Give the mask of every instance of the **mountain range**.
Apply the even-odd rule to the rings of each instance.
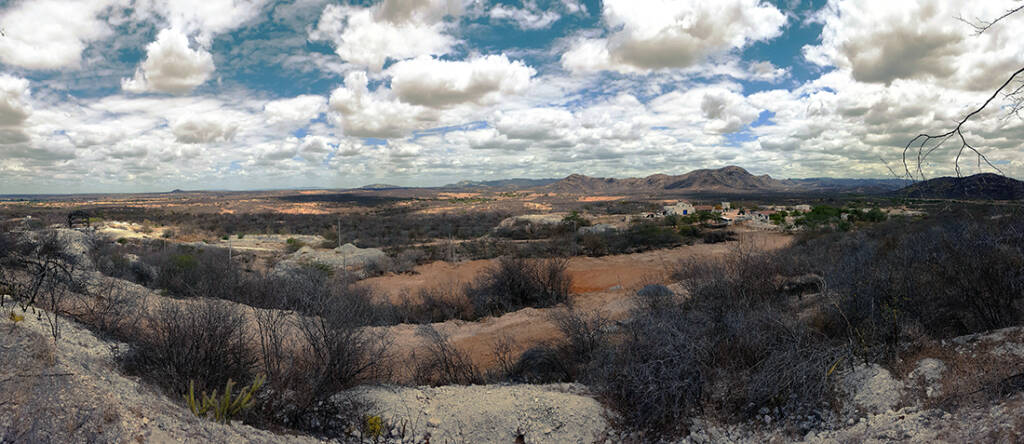
[[[699,169],[678,175],[658,174],[637,178],[605,178],[574,174],[561,179],[526,179],[522,178],[485,181],[462,181],[437,188],[449,190],[529,190],[534,192],[583,195],[616,194],[722,194],[821,194],[844,193],[909,197],[914,198],[1024,200],[1024,182],[1003,176],[989,173],[960,178],[943,177],[915,183],[899,179],[860,179],[832,178],[776,179],[768,175],[755,175],[738,166],[727,166],[719,169]],[[401,188],[391,185],[373,185],[362,188],[367,189]]]
[[[739,166],[729,166],[718,169],[701,169],[678,175],[657,174],[641,178],[600,178],[574,174],[553,183],[540,187],[538,191],[574,194],[616,194],[673,192],[734,194],[751,193],[809,193],[852,192],[869,194],[890,192],[899,189],[905,185],[904,181],[892,179],[845,179],[823,178],[799,179],[775,179],[768,175],[754,175]]]
[[[558,181],[560,179],[536,179],[514,178],[510,179],[483,181],[475,181],[465,180],[452,184],[445,185],[439,188],[450,189],[483,188],[498,188],[511,190],[526,189],[534,188],[544,186]]]

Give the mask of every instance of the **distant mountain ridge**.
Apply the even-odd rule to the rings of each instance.
[[[368,184],[370,185],[365,185],[359,188],[363,190],[380,190],[395,189],[408,188],[403,186],[388,184]]]
[[[670,191],[682,192],[736,194],[743,193],[827,192],[844,192],[883,193],[898,189],[904,185],[901,181],[890,179],[843,179],[823,178],[801,179],[775,179],[768,175],[753,175],[743,168],[736,166],[728,166],[718,169],[699,169],[680,175],[657,174],[641,178],[599,178],[576,174],[571,175],[561,180],[539,188],[540,191],[572,194],[651,193]]]
[[[482,181],[477,181],[465,180],[452,184],[445,185],[439,188],[448,189],[488,188],[515,189],[526,189],[544,186],[558,181],[560,179],[539,179],[513,178],[509,179]]]
[[[940,177],[916,183],[894,192],[895,195],[914,198],[953,199],[992,200],[1024,200],[1024,182],[993,173],[983,173],[960,178],[952,177]]]

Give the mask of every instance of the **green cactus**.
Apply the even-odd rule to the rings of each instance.
[[[211,397],[204,391],[198,400],[195,395],[194,381],[190,381],[188,392],[185,396],[185,400],[193,414],[199,417],[207,417],[209,412],[213,412],[213,418],[217,423],[226,424],[236,415],[243,410],[251,407],[253,397],[266,380],[263,375],[257,377],[250,385],[242,388],[236,397],[231,393],[235,382],[229,379],[225,387],[223,395],[219,398],[215,392]]]

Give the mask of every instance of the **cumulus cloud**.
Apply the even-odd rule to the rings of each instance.
[[[868,0],[862,1],[833,0],[814,19],[824,24],[821,44],[804,46],[804,54],[809,61],[824,66],[833,66],[850,71],[854,79],[862,82],[890,84],[897,79],[923,79],[946,80],[953,78],[966,78],[974,82],[964,82],[968,87],[987,88],[995,82],[1001,81],[1008,65],[1016,66],[1024,55],[1024,47],[1007,43],[1018,37],[1015,31],[1024,25],[1024,16],[1017,14],[1009,17],[998,26],[981,35],[975,36],[973,28],[959,21],[954,17],[997,17],[1015,3],[1010,1],[976,2],[969,5],[931,0],[903,1]]]
[[[296,97],[268,102],[264,107],[264,111],[270,124],[278,124],[288,126],[301,126],[318,117],[323,113],[327,111],[327,98],[317,95],[301,95]]]
[[[228,141],[233,138],[238,126],[214,120],[206,120],[198,118],[185,120],[174,125],[173,132],[176,141],[189,144],[211,143],[221,141]]]
[[[562,57],[562,67],[574,71],[612,70],[622,72],[641,72],[669,68],[685,68],[698,64],[710,55],[744,47],[755,41],[771,39],[781,34],[786,18],[777,8],[759,0],[727,0],[712,2],[693,0],[652,0],[641,2],[630,0],[606,0],[603,4],[603,17],[610,36],[600,38],[578,38]]]
[[[174,29],[164,29],[158,35],[157,40],[147,46],[147,56],[132,78],[122,79],[122,90],[139,93],[148,91],[181,94],[187,93],[207,81],[215,69],[212,55],[203,48],[191,49],[186,34]]]
[[[0,76],[0,145],[6,145],[28,141],[28,137],[24,130],[24,124],[33,111],[28,103],[30,93],[28,80],[4,74]]]
[[[209,47],[214,35],[233,30],[256,18],[270,0],[174,0],[172,1],[138,1],[135,5],[135,15],[143,17],[154,15],[162,17],[171,28],[178,29],[187,35],[194,36],[201,46]]]
[[[346,136],[390,138],[405,136],[410,131],[436,121],[438,115],[423,107],[404,103],[392,98],[384,88],[371,92],[368,88],[368,79],[365,72],[358,71],[347,74],[344,85],[332,91],[329,101],[330,109],[339,114]]]
[[[552,107],[548,108],[539,108],[499,113],[494,122],[495,128],[508,138],[536,141],[544,141],[561,140],[576,123],[575,118],[569,110]]]
[[[513,62],[503,55],[492,55],[463,61],[443,61],[426,56],[397,63],[387,70],[392,77],[391,86],[397,97],[405,103],[435,107],[443,107],[464,103],[493,102],[505,94],[519,94],[529,87],[531,77],[537,74],[535,70],[518,61]]]
[[[516,24],[520,29],[527,30],[534,30],[547,28],[557,21],[561,18],[561,14],[551,9],[541,9],[535,0],[528,0],[523,3],[523,7],[515,7],[502,4],[496,5],[487,13],[492,21],[510,21]],[[579,7],[579,5],[573,5],[572,6]]]
[[[788,68],[781,68],[774,66],[771,62],[765,61],[758,61],[749,63],[748,70],[750,74],[749,79],[774,82],[788,77],[790,73]]]
[[[518,151],[527,148],[531,143],[526,140],[518,140],[512,139],[493,128],[482,128],[484,129],[456,132],[451,133],[445,137],[448,142],[466,146],[471,149],[478,150],[493,149]]]
[[[100,16],[118,1],[114,0],[82,1],[54,0],[19,1],[0,13],[0,26],[6,35],[0,39],[0,62],[29,69],[48,70],[66,68],[79,68],[83,51],[90,43],[111,35],[112,31],[107,21]]]
[[[462,2],[453,0],[387,0],[371,7],[332,5],[326,6],[316,26],[309,34],[312,40],[327,40],[333,42],[336,52],[344,61],[366,67],[373,71],[380,71],[389,59],[400,60],[426,55],[440,55],[450,51],[456,40],[445,32],[447,27],[443,19],[446,15],[456,15],[462,13]]]

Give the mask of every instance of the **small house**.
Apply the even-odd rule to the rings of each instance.
[[[695,210],[694,206],[687,202],[681,201],[673,205],[663,207],[663,215],[689,215],[694,214]]]

